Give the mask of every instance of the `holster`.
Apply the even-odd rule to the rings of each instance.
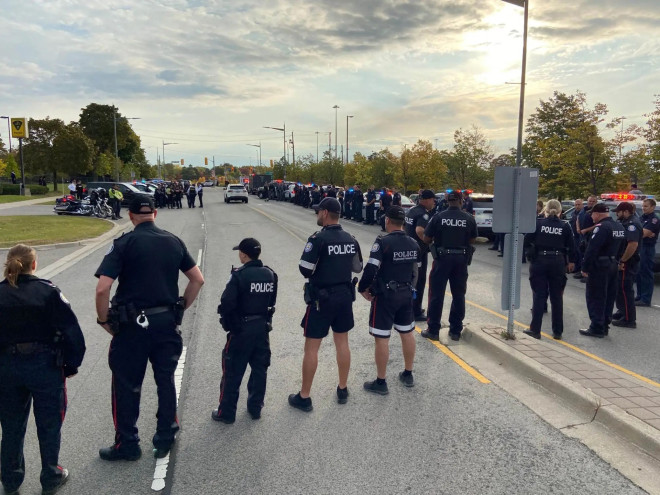
[[[304,283],[304,302],[307,304],[311,304],[319,299],[319,295],[317,289],[309,282]]]
[[[471,264],[475,250],[476,252],[476,247],[472,245],[470,245],[468,250],[467,257],[467,264],[468,266],[471,265]]]
[[[433,243],[430,245],[430,251],[433,259],[436,260],[438,259],[439,255],[437,244]]]
[[[358,278],[356,277],[354,277],[351,282],[351,291],[352,301],[356,301],[357,292],[357,288]]]
[[[185,310],[185,301],[183,297],[179,297],[176,302],[175,305],[174,309],[175,313],[176,325],[181,325],[184,316]]]
[[[63,349],[64,341],[63,343],[64,338],[62,332],[58,330],[55,334],[54,341],[54,345],[55,367],[59,368],[63,367],[64,363],[64,356]]]
[[[534,261],[538,258],[537,253],[535,245],[532,244],[527,246],[524,251],[525,257],[530,261]]]

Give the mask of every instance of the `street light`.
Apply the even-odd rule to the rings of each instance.
[[[286,179],[286,145],[287,147],[286,138],[286,127],[284,122],[283,127],[283,128],[282,128],[267,126],[263,126],[263,128],[274,129],[272,130],[282,131],[283,133],[283,159],[285,164],[283,173],[284,177],[282,178]]]
[[[319,161],[319,131],[315,131],[317,143],[317,149],[316,158],[317,158],[316,162],[318,165]]]
[[[333,107],[335,110],[335,161],[337,158],[337,147],[338,149],[337,142],[337,135],[338,137],[337,130],[337,111],[340,107],[338,105],[334,105]]]
[[[510,278],[508,319],[507,328],[507,334],[513,338],[515,297],[516,281],[519,277],[517,273],[517,262],[519,255],[519,246],[518,239],[520,230],[520,177],[518,173],[514,174],[513,209],[512,248],[509,254]],[[519,115],[517,143],[516,168],[521,167],[522,159],[522,139],[523,129],[526,65],[528,22],[528,14],[529,0],[502,0],[505,2],[524,8],[524,26],[520,92]]]
[[[255,147],[259,148],[259,166],[261,166],[261,142],[258,143],[260,144],[246,144],[249,146]]]
[[[166,143],[163,139],[162,144],[163,150],[162,157],[162,161],[164,165],[165,163],[165,146],[170,145],[175,145],[179,143],[170,142]],[[162,179],[162,175],[161,173],[161,177]]]
[[[116,181],[119,182],[118,154],[117,131],[117,109],[113,104],[113,122],[114,136],[115,158],[115,163]],[[131,118],[126,117],[122,117],[126,120],[137,120],[141,119],[133,117]]]
[[[347,115],[346,120],[346,164],[350,163],[349,162],[349,155],[348,136],[349,136],[348,127],[349,118],[353,118],[355,116],[351,115]]]
[[[9,149],[10,153],[12,150],[11,135],[10,118],[9,116],[0,116],[0,118],[5,119],[7,119],[8,131],[8,135]]]

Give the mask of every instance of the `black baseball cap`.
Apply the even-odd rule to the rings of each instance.
[[[624,211],[628,211],[630,213],[634,213],[634,205],[628,202],[621,202],[614,210],[614,212]]]
[[[333,197],[326,197],[317,205],[313,207],[316,212],[320,210],[326,210],[330,212],[337,213],[341,213],[341,205],[337,199]]]
[[[419,197],[421,199],[435,199],[435,195],[433,191],[429,189],[426,189],[422,191]]]
[[[387,217],[394,220],[400,221],[404,221],[405,219],[405,212],[401,206],[395,205],[397,206],[392,206],[387,209],[386,213],[386,217]]]
[[[450,201],[458,201],[462,200],[462,195],[460,191],[452,191],[448,193],[447,194],[447,200]]]
[[[258,240],[254,238],[244,238],[239,244],[239,245],[234,247],[233,250],[238,250],[242,252],[248,256],[252,259],[256,259],[260,256],[261,252],[261,246]]]
[[[144,194],[136,194],[131,200],[129,204],[129,211],[135,214],[148,213],[153,213],[155,209],[153,200],[151,196]],[[149,212],[142,210],[147,206],[150,210]]]
[[[599,204],[594,205],[591,210],[591,213],[607,213],[610,211],[608,206],[602,203],[597,203]]]

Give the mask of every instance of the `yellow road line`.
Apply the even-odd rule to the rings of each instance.
[[[540,333],[553,342],[564,346],[573,350],[583,355],[615,369],[638,379],[646,383],[660,388],[660,383],[654,381],[614,363],[608,361],[578,347],[562,340],[554,340],[551,335],[544,332]],[[466,304],[470,305],[487,312],[504,320],[509,320],[506,316],[471,301],[466,300]],[[526,329],[530,328],[529,326],[516,321],[513,321],[516,325]]]
[[[429,340],[432,344],[436,346],[439,350],[451,359],[462,368],[481,383],[486,384],[491,383],[490,380],[485,377],[461,359],[444,345],[437,341]],[[421,329],[415,325],[415,330],[419,333],[421,333]]]

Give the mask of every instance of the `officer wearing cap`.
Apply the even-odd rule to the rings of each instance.
[[[397,187],[393,188],[392,201],[392,206],[401,206],[402,198],[400,193],[399,193]],[[385,212],[387,211],[386,209]]]
[[[446,286],[449,280],[452,299],[449,321],[449,337],[456,342],[460,339],[465,311],[465,293],[467,288],[468,268],[474,251],[472,244],[477,236],[477,226],[473,216],[461,210],[462,195],[458,190],[447,193],[448,209],[433,216],[424,232],[424,242],[432,244],[430,250],[434,260],[429,280],[428,326],[421,336],[438,341]]]
[[[589,241],[595,226],[591,213],[593,208],[597,203],[597,197],[592,195],[588,197],[586,206],[578,215],[576,223],[576,230],[580,237],[578,256],[582,256],[582,264],[583,262],[585,249]],[[586,283],[581,271],[580,273],[575,273],[574,278],[579,279]]]
[[[346,192],[344,198],[344,218],[351,220],[352,215],[353,211],[353,207],[352,203],[354,195],[354,191],[353,188],[349,188]]]
[[[160,458],[168,454],[179,428],[176,412],[176,393],[174,383],[174,374],[182,348],[182,340],[179,328],[184,311],[193,303],[204,282],[202,274],[182,241],[174,235],[157,227],[154,222],[157,212],[150,196],[136,193],[129,205],[129,217],[135,228],[114,241],[94,275],[99,278],[96,290],[97,323],[112,336],[108,357],[112,376],[112,408],[116,434],[114,445],[99,450],[100,457],[105,460],[137,460],[141,455],[137,425],[141,388],[148,361],[151,361],[158,392],[157,429],[153,439],[155,457]],[[179,271],[183,272],[189,281],[182,298],[179,298]],[[109,303],[111,288],[116,278],[119,282],[110,309]]]
[[[399,206],[391,206],[386,213],[385,226],[388,234],[377,238],[372,246],[370,256],[357,289],[364,298],[371,302],[369,321],[369,332],[375,339],[375,355],[377,370],[377,379],[363,383],[365,390],[382,395],[389,394],[386,379],[386,370],[389,357],[389,342],[392,326],[400,334],[405,368],[399,375],[399,379],[408,387],[415,386],[412,372],[415,353],[413,299],[413,289],[416,283],[418,269],[419,245],[406,234],[403,228],[406,217],[404,210]]]
[[[353,220],[357,222],[362,222],[363,220],[362,208],[364,203],[364,194],[362,193],[360,185],[356,184],[354,188],[352,203],[353,211]]]
[[[382,231],[385,231],[384,225],[381,221],[385,213],[389,208],[392,204],[392,196],[390,190],[387,188],[383,188],[380,197],[380,205],[379,210],[378,221],[382,227]]]
[[[2,453],[0,461],[0,477],[6,494],[17,493],[25,478],[25,464],[23,445],[31,407],[33,405],[41,458],[41,482],[44,494],[54,494],[68,479],[68,470],[58,465],[61,437],[61,428],[65,417],[67,401],[66,379],[76,374],[85,354],[85,341],[77,319],[65,297],[58,288],[49,281],[36,277],[37,261],[35,249],[19,243],[8,251],[4,269],[4,279],[0,284],[0,419],[2,426]]]
[[[426,316],[422,307],[422,303],[425,291],[428,262],[429,247],[423,240],[424,230],[433,214],[435,203],[435,196],[432,190],[427,189],[421,191],[418,197],[418,205],[408,210],[405,219],[405,229],[407,234],[413,239],[417,241],[420,252],[420,259],[419,272],[415,289],[416,293],[413,302],[415,321],[426,321]]]
[[[586,300],[589,317],[591,321],[589,329],[580,329],[579,333],[586,336],[601,338],[608,334],[609,325],[616,296],[618,264],[617,257],[621,244],[625,239],[625,230],[621,224],[613,221],[609,215],[609,208],[600,202],[591,208],[591,216],[595,224],[591,234],[591,239],[587,245],[583,260],[582,276],[586,278]]]
[[[636,313],[633,284],[639,272],[640,262],[640,251],[643,233],[643,228],[641,222],[634,213],[634,205],[628,202],[621,202],[615,209],[618,220],[625,229],[625,242],[622,242],[618,256],[618,277],[616,303],[617,310],[612,316],[612,325],[617,327],[636,328]]]
[[[339,224],[340,206],[336,198],[325,198],[315,209],[317,213],[317,225],[324,227],[309,237],[299,263],[299,271],[309,280],[305,285],[305,301],[308,306],[301,322],[305,343],[302,370],[302,386],[299,393],[290,395],[288,399],[290,405],[304,411],[312,411],[311,388],[318,361],[318,351],[323,338],[327,336],[332,327],[336,351],[339,377],[337,392],[338,403],[347,403],[348,392],[347,383],[350,366],[350,351],[348,343],[348,333],[354,326],[352,304],[355,299],[355,285],[357,278],[351,280],[352,272],[359,273],[362,269],[362,257],[359,244],[353,236],[343,230]]]
[[[553,337],[558,340],[562,339],[563,327],[563,293],[567,280],[566,271],[572,272],[575,260],[573,232],[569,224],[559,218],[562,211],[560,202],[554,199],[549,201],[545,208],[544,218],[537,219],[535,232],[527,234],[524,241],[524,249],[527,257],[530,261],[529,278],[533,296],[532,319],[529,330],[522,330],[526,334],[540,340],[542,319],[547,303],[548,295],[552,306],[552,327]]]
[[[651,304],[654,286],[654,274],[653,269],[657,239],[660,232],[660,220],[654,211],[656,206],[656,202],[653,198],[648,198],[643,201],[643,214],[641,217],[643,235],[640,253],[640,270],[637,279],[637,291],[638,297],[635,303],[636,306],[650,306]]]
[[[212,419],[228,424],[234,423],[240,385],[248,363],[251,369],[248,387],[247,409],[253,419],[260,419],[266,389],[267,373],[271,355],[268,332],[270,331],[277,296],[278,278],[274,271],[260,262],[261,246],[255,238],[244,238],[235,249],[243,266],[232,270],[231,276],[222,295],[218,311],[223,329],[228,332],[226,345],[222,353],[222,366],[223,374],[220,386],[219,407],[212,412]]]

